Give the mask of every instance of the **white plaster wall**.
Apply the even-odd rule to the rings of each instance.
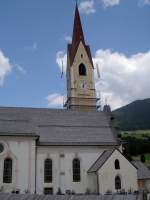
[[[21,194],[22,192],[23,194],[25,190],[30,190],[31,193],[34,193],[35,187],[35,140],[34,138],[22,137],[0,137],[0,142],[4,143],[5,149],[0,155],[0,187],[4,187],[4,191],[6,192],[10,192],[14,189],[20,189]],[[3,183],[3,172],[4,160],[7,156],[8,157],[12,158],[13,162],[12,178],[12,182],[11,184],[7,184]]]
[[[99,191],[98,186],[98,178],[97,173],[89,173],[87,177],[89,187],[87,187],[91,190],[89,191],[95,193],[93,194],[98,194]]]
[[[119,175],[121,179],[122,187],[122,189],[125,189],[125,191],[131,190],[136,191],[134,190],[138,190],[137,181],[137,171],[136,169],[121,153],[116,150],[115,150],[113,154],[111,156],[105,163],[101,168],[98,173],[99,177],[99,192],[102,194],[104,194],[108,191],[106,190],[111,190],[112,192],[116,192],[115,187],[115,179],[116,175]],[[115,169],[114,164],[114,163],[116,159],[118,159],[120,163],[120,169],[118,170]]]
[[[97,192],[97,176],[94,174],[91,175],[87,174],[88,169],[89,169],[105,149],[106,148],[94,147],[48,147],[41,147],[37,146],[37,176],[36,189],[37,193],[42,194],[45,187],[52,187],[55,194],[58,190],[59,187],[63,193],[68,189],[77,193],[85,193],[88,187],[91,192]],[[33,194],[35,190],[35,138],[0,137],[0,141],[5,145],[5,151],[0,154],[0,187],[4,187],[4,192],[10,192],[14,189],[20,189],[21,193],[28,189]],[[137,190],[137,172],[135,168],[116,150],[113,155],[110,157],[109,162],[106,162],[99,172],[99,189],[101,193],[105,193],[109,189],[114,191],[114,179],[116,174],[121,174],[122,180],[122,187],[126,190],[130,189]],[[3,162],[6,157],[11,157],[13,160],[13,180],[11,184],[3,184]],[[46,158],[51,158],[53,162],[53,179],[52,183],[44,183],[44,162]],[[72,160],[76,157],[80,159],[81,169],[81,182],[73,182],[72,173]],[[114,161],[117,157],[120,161],[121,170],[114,170]],[[64,157],[60,156],[63,153]]]
[[[64,194],[66,190],[73,190],[77,193],[85,193],[88,187],[89,188],[94,192],[97,190],[97,182],[95,177],[94,176],[91,180],[90,177],[87,173],[88,170],[91,166],[97,159],[104,150],[100,148],[96,147],[38,147],[37,152],[37,193],[42,194],[43,192],[44,187],[53,187],[53,189],[55,194],[58,190],[59,187]],[[47,158],[51,158],[53,162],[53,182],[51,183],[45,184],[44,181],[44,160]],[[79,158],[81,163],[81,181],[79,182],[73,182],[72,173],[72,161],[75,157]],[[65,154],[64,155],[63,159],[60,155],[61,154]]]

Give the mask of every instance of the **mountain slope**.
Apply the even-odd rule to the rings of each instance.
[[[150,97],[149,99],[139,100],[133,102],[129,104],[114,111],[113,112],[116,118],[117,118],[118,124],[121,130],[137,130],[150,129]]]

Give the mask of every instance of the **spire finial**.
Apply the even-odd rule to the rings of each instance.
[[[76,4],[77,8],[78,6],[78,0],[75,0]]]
[[[78,7],[77,3],[78,5],[78,0],[76,0],[75,16],[74,19],[74,26],[73,31],[72,44],[76,46],[76,44],[80,42],[82,39],[83,44],[84,42],[84,37],[83,33],[82,26],[80,18],[80,15]]]

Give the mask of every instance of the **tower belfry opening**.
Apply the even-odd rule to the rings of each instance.
[[[81,63],[79,66],[79,75],[82,76],[86,76],[86,69],[85,65]]]
[[[65,105],[67,109],[92,110],[96,110],[96,96],[94,78],[94,69],[90,48],[90,46],[85,43],[84,35],[80,17],[80,15],[77,4],[76,5],[74,20],[74,24],[73,29],[72,40],[71,44],[68,44],[67,57],[67,71],[66,75],[67,81],[67,101]]]

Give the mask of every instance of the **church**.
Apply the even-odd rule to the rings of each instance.
[[[113,118],[107,112],[97,111],[97,102],[94,79],[94,68],[90,48],[85,42],[78,6],[76,6],[75,12],[72,42],[68,44],[67,55],[67,70],[66,74],[67,86],[67,99],[64,109],[33,108],[3,107],[0,108],[0,191],[6,193],[16,192],[17,193],[56,194],[60,193],[65,194],[90,194],[88,193],[99,194],[114,193],[118,191],[138,191],[138,186],[137,167],[126,159],[122,152],[122,144],[117,135],[117,131],[113,126]]]

